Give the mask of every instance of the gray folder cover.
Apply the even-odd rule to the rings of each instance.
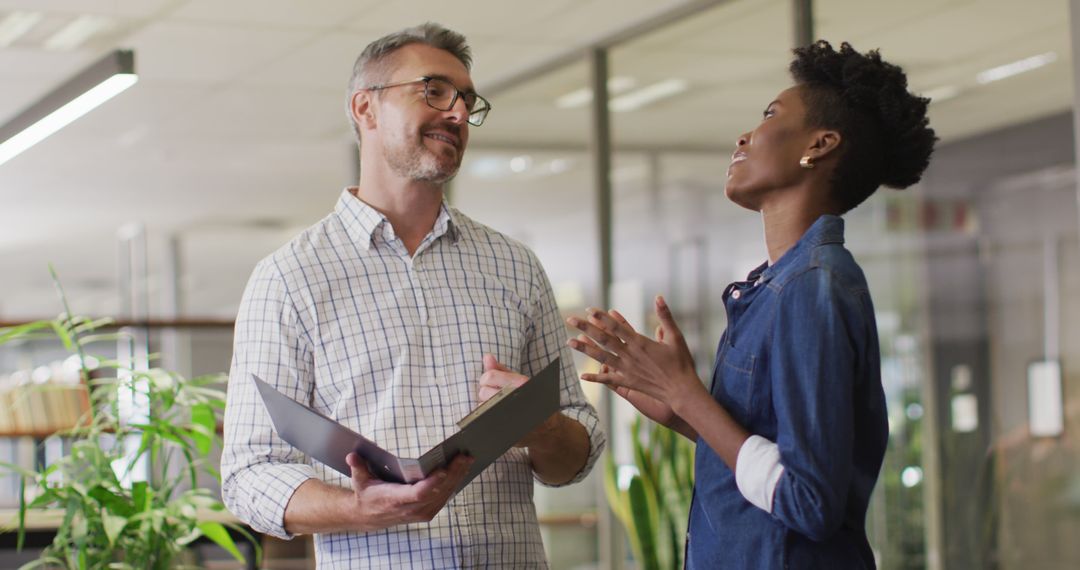
[[[346,455],[353,450],[366,460],[372,473],[385,480],[400,483],[411,483],[421,480],[436,469],[446,466],[460,452],[477,459],[458,488],[463,487],[518,441],[559,409],[559,386],[560,358],[556,359],[519,387],[505,394],[477,415],[471,414],[463,428],[416,459],[401,458],[383,449],[370,440],[312,409],[289,398],[258,377],[252,374],[275,429],[284,440],[313,458],[350,477],[351,471],[346,461]]]

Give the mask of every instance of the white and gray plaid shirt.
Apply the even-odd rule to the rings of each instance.
[[[562,356],[561,412],[584,425],[592,446],[587,463],[574,482],[587,475],[605,443],[595,411],[583,396],[565,340],[566,336],[547,277],[534,254],[526,247],[446,206],[412,258],[384,216],[345,190],[333,212],[257,265],[247,286],[237,319],[225,421],[225,445],[222,459],[223,499],[231,511],[258,531],[287,538],[282,516],[295,488],[311,477],[348,488],[351,480],[321,463],[312,461],[278,437],[248,375],[254,373],[287,394],[403,457],[417,457],[456,431],[455,423],[476,407],[483,353],[491,353],[511,369],[532,376],[557,356]],[[369,533],[316,534],[316,555],[320,568],[544,568],[546,563],[533,500],[533,473],[525,450],[513,448],[470,483],[429,523],[409,524]]]

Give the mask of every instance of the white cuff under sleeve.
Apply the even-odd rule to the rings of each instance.
[[[784,471],[777,444],[757,435],[752,435],[742,444],[737,457],[735,474],[738,489],[750,503],[767,512],[772,513],[773,499],[776,487]]]

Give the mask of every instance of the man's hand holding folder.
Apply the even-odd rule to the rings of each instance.
[[[488,406],[495,403],[530,379],[526,376],[514,372],[497,361],[496,357],[490,354],[484,354],[483,359],[484,372],[480,378],[479,398],[481,405],[457,425],[464,427],[472,418],[486,410]],[[515,444],[514,447],[525,448],[536,445],[545,441],[547,436],[557,428],[559,415],[556,411],[544,421]]]
[[[447,467],[438,469],[423,479],[411,484],[401,484],[384,481],[371,473],[366,462],[354,451],[347,455],[346,460],[351,469],[353,493],[351,510],[355,513],[357,522],[364,521],[355,528],[363,532],[385,528],[401,524],[431,521],[446,504],[468,472],[475,459],[464,455],[457,455]]]

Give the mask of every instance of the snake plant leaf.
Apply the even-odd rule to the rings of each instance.
[[[687,531],[689,512],[689,502],[684,502],[680,487],[682,483],[677,480],[674,466],[669,462],[665,462],[659,465],[660,477],[658,490],[661,495],[661,505],[664,511],[664,517],[670,538],[671,559],[669,567],[675,568],[680,567],[680,562],[683,550],[681,546]]]
[[[670,527],[660,504],[658,476],[656,472],[660,463],[652,460],[654,448],[647,442],[636,436],[634,443],[634,454],[640,474],[641,492],[630,495],[631,501],[644,501],[646,507],[645,511],[649,517],[649,523],[647,527],[638,527],[648,532],[649,536],[642,538],[644,551],[646,540],[652,544],[653,556],[657,565],[662,568],[673,568],[673,562],[671,553],[674,548]],[[647,552],[644,556],[651,556]],[[638,526],[637,520],[634,527]]]
[[[646,480],[646,484],[650,486],[656,479],[652,457],[652,451],[648,442],[643,439],[648,437],[647,435],[643,436],[641,417],[637,416],[633,421],[631,429],[633,436],[633,450],[634,458],[640,473]]]
[[[626,529],[634,555],[642,569],[653,568],[681,568],[690,507],[693,494],[693,479],[694,443],[667,428],[653,424],[643,426],[640,417],[633,420],[629,436],[638,473],[631,479],[631,488],[625,491],[618,489],[617,468],[609,455],[605,468],[605,490],[611,507]]]
[[[631,479],[628,494],[630,501],[631,517],[634,522],[633,533],[637,537],[638,549],[636,554],[641,570],[660,570],[657,554],[656,531],[658,526],[655,499],[649,500],[651,496],[640,475]]]
[[[656,478],[653,472],[653,463],[650,456],[651,452],[636,432],[633,442],[633,455],[645,488],[650,489],[655,489],[655,484]]]
[[[612,453],[606,454],[604,477],[604,486],[608,504],[616,516],[624,526],[628,527],[631,523],[629,517],[629,513],[624,506],[623,495],[626,493],[618,488],[618,469],[616,465]]]

